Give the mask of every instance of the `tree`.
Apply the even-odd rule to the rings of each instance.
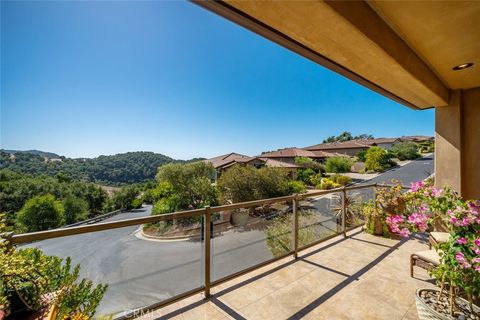
[[[362,139],[374,139],[373,135],[369,134],[362,134],[355,136],[351,136],[353,135],[349,132],[346,131],[337,136],[330,136],[326,139],[323,140],[323,144],[324,143],[341,142],[353,140]]]
[[[357,160],[361,162],[365,162],[365,157],[367,150],[363,150],[359,151],[356,155]]]
[[[63,201],[64,212],[65,222],[67,225],[86,219],[88,215],[88,203],[83,199],[75,197],[71,195],[66,197]]]
[[[405,160],[411,160],[416,159],[420,157],[420,155],[418,152],[418,147],[416,143],[410,141],[407,141],[403,142],[395,143],[391,149],[389,151],[392,157],[398,158],[398,159],[402,161]]]
[[[291,190],[294,192],[299,190],[298,186],[289,185],[288,173],[281,169],[277,168],[264,167],[257,169],[251,166],[247,166],[235,165],[221,175],[218,181],[218,185],[220,194],[220,198],[223,203],[235,203],[281,196],[289,194]]]
[[[156,178],[159,184],[168,183],[171,188],[171,194],[175,195],[178,199],[178,209],[183,209],[200,208],[208,205],[212,205],[216,204],[216,192],[211,182],[215,174],[215,169],[210,163],[200,162],[194,162],[185,164],[172,163],[161,166],[158,170]]]
[[[139,191],[137,187],[135,186],[125,186],[127,187],[123,187],[113,195],[113,202],[116,209],[126,210],[130,210],[134,208],[134,203],[135,199],[139,196]]]
[[[105,190],[98,186],[92,185],[94,184],[89,184],[87,188],[85,196],[85,200],[87,201],[89,209],[93,214],[94,215],[102,212],[103,210],[104,204],[108,197],[108,195]]]
[[[376,146],[375,146],[368,149],[365,156],[366,159],[365,164],[366,169],[369,170],[381,172],[393,166],[394,165],[389,156],[386,150]]]
[[[353,162],[350,158],[346,157],[338,156],[334,156],[336,157],[331,157],[326,160],[325,167],[327,172],[335,173],[339,173],[350,172]]]
[[[36,196],[27,201],[22,209],[17,216],[17,221],[22,228],[27,231],[30,232],[40,231],[58,227],[62,225],[64,218],[64,209],[62,203],[56,199],[53,195],[47,194],[49,195]]]

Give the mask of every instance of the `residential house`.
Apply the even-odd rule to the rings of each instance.
[[[259,157],[262,158],[272,159],[274,160],[292,164],[295,164],[295,157],[307,157],[319,162],[323,162],[326,158],[338,155],[339,154],[324,151],[320,150],[312,151],[299,148],[291,147],[293,148],[288,148],[280,149],[276,151],[262,153]]]
[[[378,145],[370,140],[349,140],[351,141],[337,142],[327,143],[323,143],[303,148],[304,150],[315,153],[321,152],[334,153],[346,155],[351,156],[355,156],[358,152],[366,150],[372,146]]]

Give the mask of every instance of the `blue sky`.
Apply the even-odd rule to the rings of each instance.
[[[262,151],[292,146],[301,147],[318,143],[326,137],[346,130],[355,134],[368,133],[378,137],[417,134],[432,135],[434,130],[434,110],[415,111],[391,101],[230,22],[188,2],[147,1],[143,2],[117,1],[62,1],[1,1],[1,147],[9,149],[39,149],[73,157],[87,157],[131,151],[154,151],[177,158],[208,157],[234,151],[254,156]]]

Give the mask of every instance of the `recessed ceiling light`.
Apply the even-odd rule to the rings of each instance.
[[[469,63],[465,63],[458,65],[454,67],[453,66],[453,70],[462,70],[470,67],[473,66],[474,63],[470,62]]]

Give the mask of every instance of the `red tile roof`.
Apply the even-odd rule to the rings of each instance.
[[[318,155],[310,151],[298,148],[284,148],[286,149],[282,149],[275,151],[264,153],[258,156],[260,158],[293,158],[303,156],[301,157],[317,158],[321,158],[324,156]]]
[[[236,153],[230,153],[228,154],[227,154],[208,159],[204,160],[204,162],[211,163],[214,167],[215,168],[220,168],[228,165],[229,164],[236,162],[241,162],[241,161],[246,159],[250,159],[251,157],[244,155]]]
[[[370,140],[351,140],[342,142],[323,143],[303,148],[306,150],[312,151],[315,150],[323,150],[340,149],[344,149],[367,148],[371,146],[376,144]]]

